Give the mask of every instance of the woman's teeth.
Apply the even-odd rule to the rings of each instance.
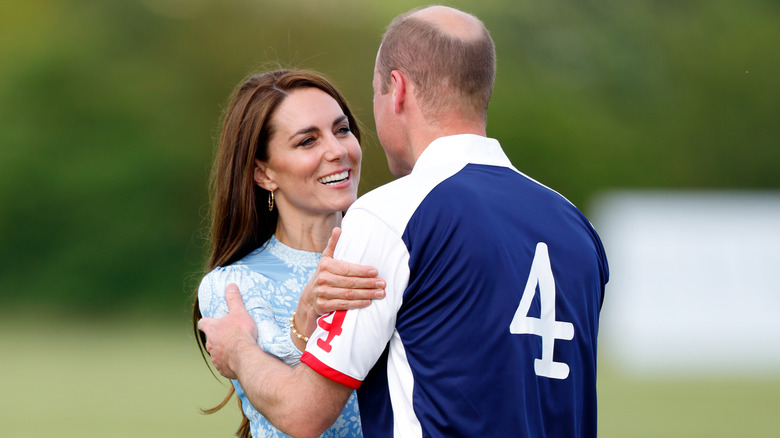
[[[324,184],[333,184],[341,182],[347,179],[349,175],[349,171],[344,171],[339,173],[330,175],[319,179],[318,181]]]

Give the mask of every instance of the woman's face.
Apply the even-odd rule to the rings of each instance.
[[[291,215],[297,215],[301,218],[323,216],[346,210],[356,199],[362,153],[360,146],[349,125],[349,121],[336,100],[320,89],[311,87],[294,90],[286,98],[271,117],[272,134],[268,144],[268,161],[258,161],[258,167],[269,188],[274,190],[274,197],[282,220],[292,219]]]

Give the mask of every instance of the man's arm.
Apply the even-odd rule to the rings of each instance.
[[[255,323],[245,308],[237,286],[231,283],[224,292],[230,314],[220,319],[204,318],[197,325],[207,336],[206,348],[216,369],[225,377],[238,379],[252,405],[279,429],[288,434],[298,437],[318,436],[334,423],[343,409],[353,389],[323,377],[304,364],[292,368],[262,350],[255,342],[257,333]]]
[[[377,278],[378,270],[374,267],[355,264],[344,261],[334,259],[333,254],[341,232],[340,227],[335,227],[325,249],[322,253],[320,261],[314,274],[303,290],[296,309],[294,325],[303,336],[309,337],[316,328],[319,316],[339,310],[368,307],[374,299],[382,299],[385,295],[385,284],[384,280]],[[306,341],[292,336],[293,343],[302,351],[306,348]]]

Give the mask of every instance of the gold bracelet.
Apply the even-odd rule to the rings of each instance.
[[[294,322],[295,315],[295,311],[293,311],[289,320],[289,325],[291,333],[298,339],[300,339],[307,343],[308,343],[309,339],[309,337],[303,335],[296,330]]]

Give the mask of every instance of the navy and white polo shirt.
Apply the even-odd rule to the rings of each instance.
[[[343,231],[335,253],[336,258],[379,268],[379,276],[387,281],[387,296],[364,309],[335,312],[321,318],[301,360],[324,376],[357,390],[365,437],[472,437],[477,436],[596,437],[596,348],[599,314],[609,270],[600,239],[586,218],[564,197],[515,170],[496,140],[473,135],[461,135],[437,139],[419,156],[412,173],[362,196],[348,211],[342,225]]]

